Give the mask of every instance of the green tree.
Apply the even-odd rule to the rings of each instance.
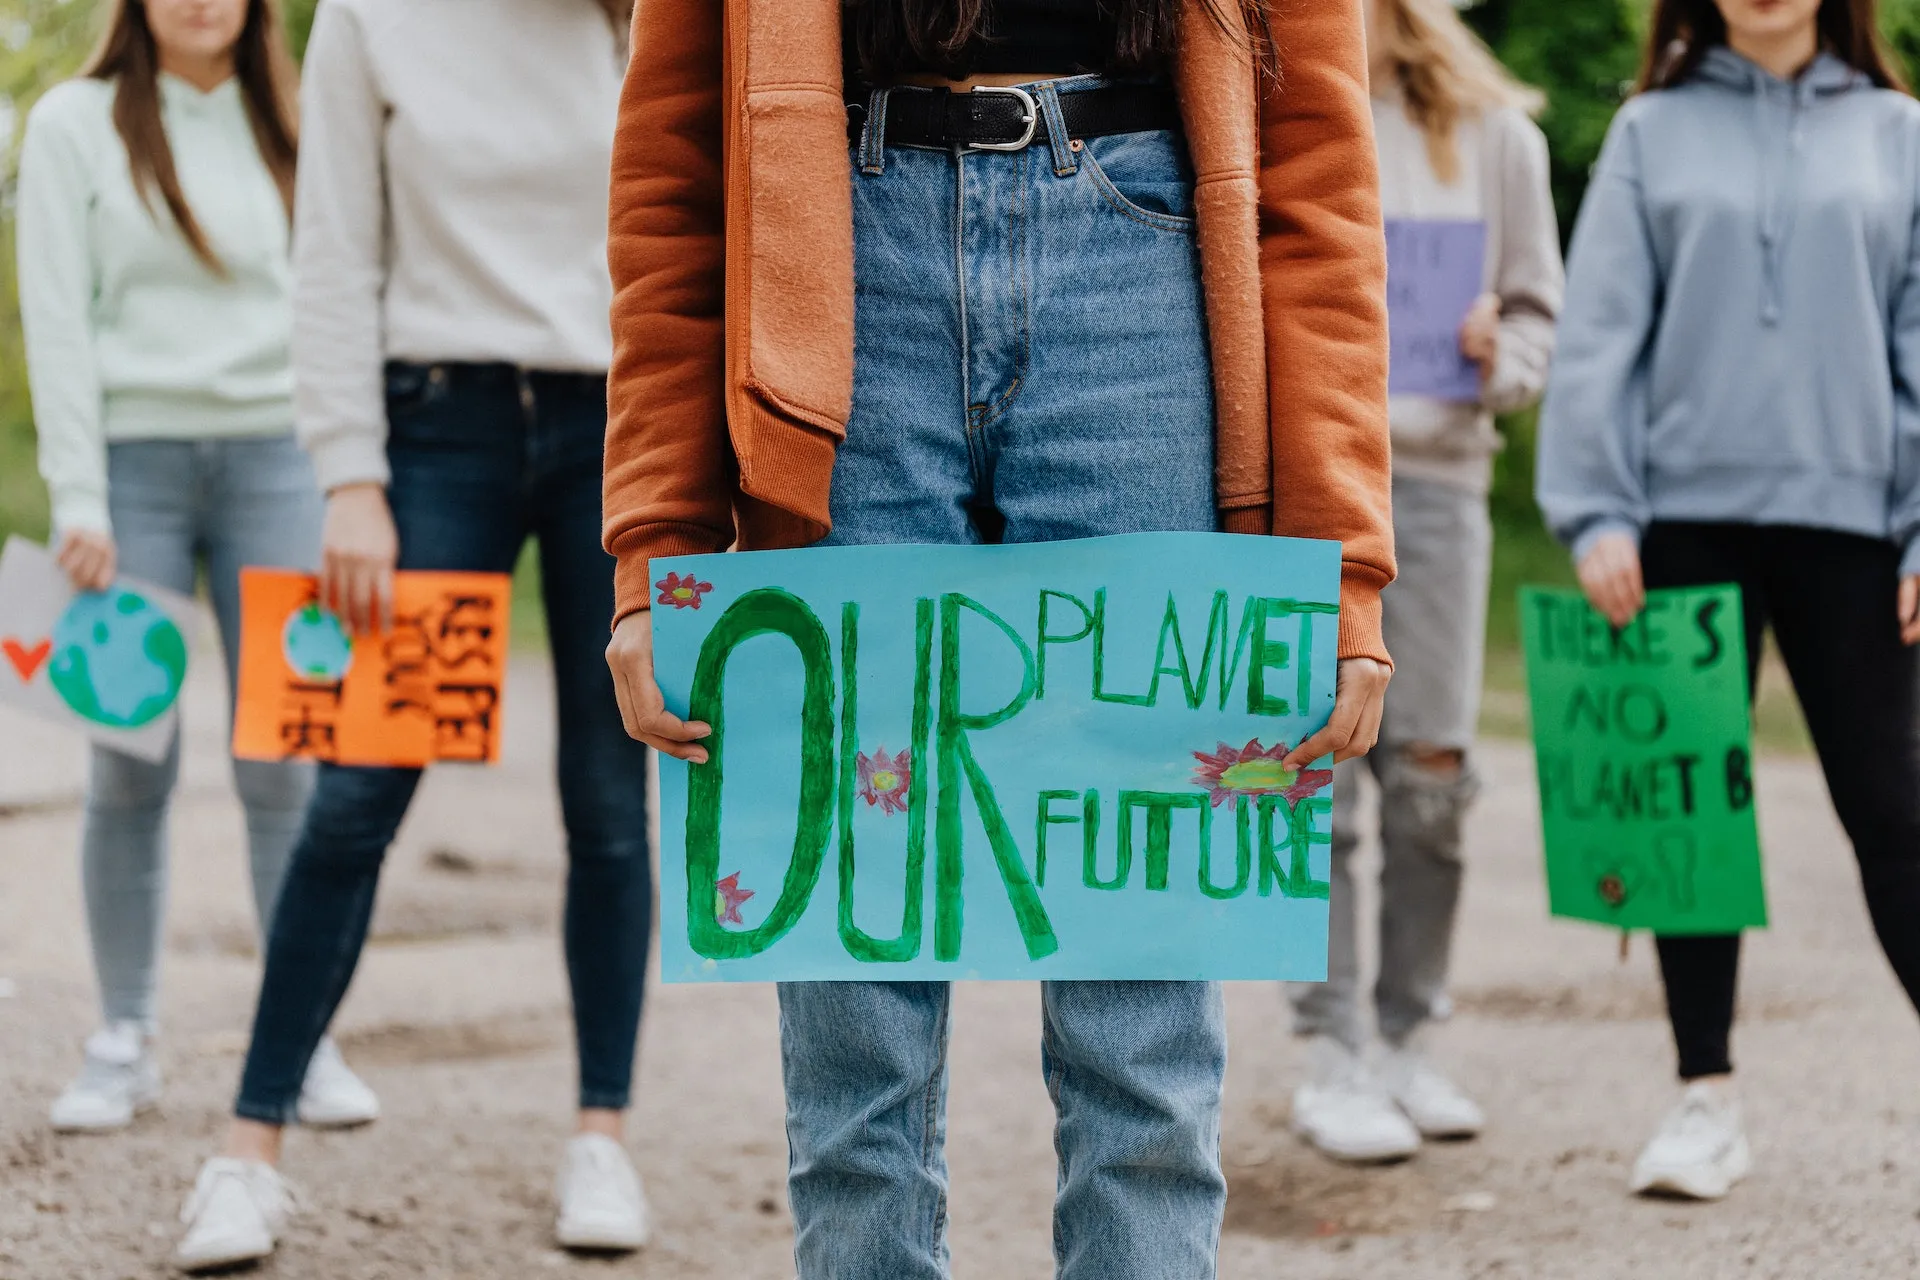
[[[1613,115],[1629,89],[1638,65],[1644,0],[1484,0],[1468,12],[1467,19],[1515,74],[1546,92],[1548,104],[1540,122],[1549,142],[1556,207],[1564,237],[1570,230],[1590,173]]]

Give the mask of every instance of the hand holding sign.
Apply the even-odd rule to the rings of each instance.
[[[164,759],[174,734],[177,699],[186,675],[193,605],[189,599],[153,585],[119,577],[102,591],[76,592],[55,557],[44,548],[17,537],[7,540],[0,562],[0,702],[78,728],[95,741],[151,762]]]
[[[645,612],[626,615],[616,625],[607,653],[625,728],[629,736],[673,758],[704,765],[709,757],[699,741],[709,735],[711,727],[697,723],[689,724],[667,710],[654,671],[653,641],[650,616]]]
[[[1525,587],[1521,602],[1551,908],[1555,915],[1676,934],[1713,934],[1766,924],[1766,907],[1753,802],[1746,659],[1739,592],[1730,586],[1652,591],[1627,627],[1613,627],[1576,592]]]
[[[117,549],[113,536],[102,531],[76,528],[64,534],[56,552],[56,560],[76,591],[104,591],[111,585],[117,569]]]
[[[505,574],[403,572],[395,575],[390,628],[356,637],[319,600],[316,578],[288,571],[248,568],[241,574],[242,638],[233,749],[236,756],[255,759],[315,758],[342,764],[420,767],[439,759],[491,763],[499,758],[511,583]]]

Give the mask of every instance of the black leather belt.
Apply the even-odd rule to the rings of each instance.
[[[978,87],[965,93],[939,88],[897,87],[888,92],[884,142],[890,146],[910,146],[942,149],[958,147],[1015,152],[1049,140],[1047,121],[1032,93],[1020,88]],[[1175,95],[1167,85],[1114,85],[1059,94],[1061,111],[1069,139],[1181,128],[1181,120]],[[857,141],[865,123],[866,101],[848,103],[850,137]]]

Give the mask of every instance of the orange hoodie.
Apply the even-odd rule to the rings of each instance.
[[[649,607],[649,558],[696,552],[802,546],[827,533],[830,475],[852,404],[854,315],[851,185],[837,0],[647,0],[638,7],[613,161],[608,255],[615,289],[604,505],[604,543],[617,558],[617,615]],[[1223,530],[1339,540],[1344,548],[1338,655],[1389,660],[1381,638],[1379,592],[1392,579],[1384,252],[1359,0],[1269,0],[1281,77],[1262,80],[1245,29],[1223,31],[1200,0],[1187,0],[1173,72],[1196,176],[1195,203],[1216,398],[1216,486]]]

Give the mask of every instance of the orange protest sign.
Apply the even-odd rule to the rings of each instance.
[[[442,760],[492,763],[499,759],[511,582],[504,573],[402,572],[395,575],[394,625],[382,633],[350,638],[336,617],[319,605],[314,577],[285,570],[246,568],[241,575],[242,634],[233,751],[237,757],[255,759],[315,758],[348,765],[419,766]]]

